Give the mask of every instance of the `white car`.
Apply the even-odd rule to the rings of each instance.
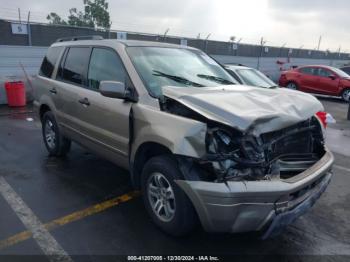
[[[278,85],[265,75],[256,69],[244,66],[236,65],[225,65],[224,67],[240,84],[244,85],[260,87],[267,88],[271,88],[278,87]]]

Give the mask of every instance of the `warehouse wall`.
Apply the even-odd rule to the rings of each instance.
[[[47,50],[47,47],[39,47],[17,46],[0,46],[0,104],[4,104],[7,103],[4,87],[4,82],[14,80],[21,80],[25,82],[27,88],[28,94],[28,98],[31,98],[29,85],[28,85],[23,69],[23,67],[27,74],[31,76],[36,74],[41,64],[43,58]]]
[[[213,55],[226,55],[233,56],[256,57],[260,56],[267,57],[285,57],[289,56],[293,58],[323,59],[346,60],[350,58],[349,54],[345,53],[330,52],[302,49],[293,49],[286,47],[283,48],[279,47],[267,46],[267,49],[258,45],[244,44],[245,43],[234,44],[230,42],[190,38],[186,38],[188,45],[198,48]],[[12,21],[0,20],[0,30],[1,34],[0,41],[0,45],[20,45],[22,46],[29,45],[30,39],[33,46],[49,46],[59,38],[73,36],[100,35],[106,38],[117,39],[117,30],[112,30],[109,32],[101,30],[96,30],[91,28],[87,28],[68,26],[31,23],[30,26],[31,37],[28,35],[21,35],[13,34],[11,28],[11,23],[19,21]],[[165,37],[161,35],[130,32],[126,32],[127,39],[153,41],[167,42],[176,44],[180,44],[182,37],[174,36],[167,36]]]

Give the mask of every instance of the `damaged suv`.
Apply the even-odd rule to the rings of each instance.
[[[35,104],[42,122],[43,139],[49,153],[54,156],[62,156],[69,152],[71,140],[129,170],[134,186],[142,191],[145,206],[154,223],[163,230],[173,235],[183,235],[190,232],[199,221],[205,230],[211,232],[241,232],[258,231],[265,238],[276,234],[309,209],[325,190],[330,181],[333,156],[325,146],[322,122],[314,115],[324,108],[312,95],[285,89],[263,89],[239,85],[218,63],[201,51],[193,48],[163,43],[74,38],[59,40],[50,47],[35,81]]]

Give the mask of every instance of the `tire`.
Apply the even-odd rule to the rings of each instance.
[[[141,180],[141,187],[143,196],[144,204],[148,213],[156,225],[163,231],[174,236],[183,236],[188,234],[197,226],[197,216],[193,206],[190,200],[185,193],[174,181],[174,180],[183,178],[176,161],[170,156],[164,155],[151,158],[146,164],[143,170]],[[160,209],[160,212],[155,211],[155,203],[163,197],[166,204]],[[172,200],[170,189],[172,190],[173,196]],[[162,189],[164,193],[162,197]],[[168,217],[166,213],[170,214]]]
[[[53,114],[50,110],[43,115],[42,122],[42,133],[44,142],[50,156],[54,156],[59,157],[65,156],[69,151],[71,146],[71,141],[63,136],[60,131],[59,127]]]
[[[349,102],[350,100],[350,89],[348,88],[346,89],[344,89],[341,95],[342,99],[346,102]]]
[[[289,82],[286,86],[286,88],[293,90],[298,90],[299,87],[298,86],[295,82]]]

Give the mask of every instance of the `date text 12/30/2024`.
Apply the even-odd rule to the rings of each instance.
[[[220,259],[218,257],[214,256],[128,256],[127,259],[129,261],[220,261]]]

